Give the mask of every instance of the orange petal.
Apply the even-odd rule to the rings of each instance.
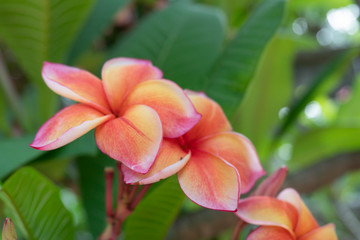
[[[112,158],[121,162],[134,171],[141,173],[146,173],[152,165],[158,152],[162,139],[162,128],[160,120],[156,112],[150,107],[143,105],[134,105],[125,112],[123,116],[110,121],[95,129],[95,135],[96,142],[101,151],[108,155]]]
[[[230,164],[235,167],[238,172],[240,176],[241,184],[241,193],[245,193],[249,191],[253,186],[258,179],[265,174],[265,173],[261,165],[255,149],[251,142],[244,136],[240,134],[232,132],[225,132],[223,133],[215,134],[209,137],[205,138],[201,141],[196,142],[192,147],[192,149],[200,149],[203,151],[211,153],[222,159]]]
[[[328,224],[324,226],[314,230],[307,234],[302,237],[298,238],[300,240],[337,240],[338,238],[336,234],[335,227],[335,225],[333,224]]]
[[[276,171],[262,181],[256,188],[256,190],[251,194],[254,196],[264,196],[275,197],[281,187],[282,186],[287,174],[288,170],[287,166],[282,166]]]
[[[201,206],[212,209],[226,211],[235,211],[237,206],[237,202],[239,198],[239,179],[235,169],[217,157],[205,152],[197,151],[193,151],[190,159],[186,166],[178,173],[178,177],[180,185],[185,194],[194,202]]]
[[[281,227],[289,231],[293,236],[293,230],[296,225],[297,221],[298,215],[296,208],[292,205],[287,202],[279,200],[278,199],[264,196],[257,196],[248,198],[239,201],[238,209],[236,215],[245,221],[252,224],[259,225],[272,226]]]
[[[105,114],[110,113],[110,109],[108,105],[102,83],[98,78],[87,71],[72,67],[56,63],[44,62],[42,70],[42,75],[48,87],[56,93],[67,98],[83,103],[87,104],[97,109]]]
[[[295,239],[288,231],[283,228],[279,227],[275,227],[264,226],[260,227],[259,227],[251,233],[249,235],[247,238],[247,240],[295,240]]]
[[[97,126],[113,118],[113,115],[104,115],[100,112],[86,105],[82,104],[76,104],[67,107],[63,109],[56,114],[46,122],[42,126],[37,133],[33,142],[29,145],[35,149],[44,150],[50,150],[58,148],[67,144],[81,136]]]
[[[122,104],[124,99],[133,89],[140,82],[152,79],[160,79],[162,76],[162,72],[157,68],[152,65],[150,61],[127,58],[115,58],[106,62],[103,67],[102,72],[102,77],[105,90],[108,100],[112,109],[115,113],[119,113]]]
[[[181,148],[178,144],[176,140],[170,139],[164,139],[160,148],[159,153],[153,165],[150,169],[148,173],[144,174],[137,173],[133,171],[126,166],[122,165],[122,171],[124,175],[124,181],[128,184],[148,184],[153,183],[171,176],[181,170],[186,164],[191,157],[190,151],[187,155]]]
[[[188,143],[195,141],[203,137],[222,132],[227,131],[231,131],[231,126],[220,106],[214,101],[202,94],[186,91],[187,94],[191,100],[194,105],[196,110],[203,116],[198,123],[188,132],[184,136],[185,141]]]
[[[137,85],[126,100],[125,106],[127,105],[142,104],[149,106],[157,112],[162,122],[164,133],[164,137],[172,138],[176,138],[181,136],[192,128],[200,120],[201,116],[195,109],[190,100],[181,88],[176,84],[167,80],[151,80],[149,81],[143,82]]]
[[[288,188],[286,189],[285,189],[278,195],[278,199],[289,202],[291,204],[296,208],[298,212],[299,218],[295,231],[296,236],[299,237],[319,227],[319,226],[309,210],[302,200],[300,196],[294,189]]]

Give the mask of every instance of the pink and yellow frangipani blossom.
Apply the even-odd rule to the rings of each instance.
[[[125,166],[122,167],[124,175],[124,181],[129,184],[149,184],[168,177],[176,173],[181,187],[185,194],[194,202],[204,207],[217,210],[230,211],[235,211],[241,193],[245,193],[249,191],[254,184],[261,176],[265,174],[257,156],[256,151],[251,142],[243,135],[233,132],[229,123],[220,106],[215,102],[201,93],[196,93],[187,91],[188,95],[197,110],[202,116],[201,120],[189,131],[182,136],[176,139],[165,139],[155,162],[148,173],[144,175],[135,172]]]
[[[30,146],[40,150],[52,150],[65,145],[95,128],[95,140],[101,151],[135,171],[143,174],[147,172],[153,164],[162,142],[163,137],[176,138],[182,135],[190,129],[200,120],[201,116],[195,109],[189,98],[179,86],[168,80],[162,79],[162,72],[148,61],[128,58],[116,58],[105,62],[102,71],[102,81],[92,74],[84,70],[55,63],[45,62],[42,71],[42,75],[48,87],[56,93],[64,97],[80,102],[64,108],[47,121],[39,130]]]
[[[266,240],[270,239],[287,240],[337,240],[334,224],[330,224],[320,227],[303,201],[298,193],[294,189],[288,188],[279,193],[278,198],[274,198],[266,196],[256,196],[240,200],[236,214],[243,220],[248,223],[260,226],[249,235],[247,240]]]

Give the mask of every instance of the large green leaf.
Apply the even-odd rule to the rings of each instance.
[[[181,2],[172,4],[164,10],[157,12],[146,18],[122,41],[118,43],[111,52],[110,57],[117,57],[122,56],[146,59],[150,60],[164,72],[164,77],[176,82],[185,88],[190,88],[194,90],[201,90],[201,79],[209,70],[214,61],[218,56],[222,44],[224,39],[224,33],[225,23],[223,14],[218,10],[204,6]]]
[[[81,157],[77,159],[77,165],[79,173],[79,177],[81,194],[84,207],[86,211],[87,218],[90,232],[93,234],[94,238],[96,238],[101,234],[105,227],[106,214],[105,211],[105,184],[104,171],[105,167],[110,166],[115,167],[115,161],[103,155],[96,157]]]
[[[293,145],[293,152],[289,167],[290,166],[293,169],[300,168],[311,165],[316,161],[332,156],[336,154],[344,153],[360,149],[360,143],[359,138],[360,132],[360,128],[350,128],[332,127],[324,128],[312,130],[301,135],[297,138]]]
[[[34,160],[40,160],[38,161],[53,159],[57,159],[61,158],[63,159],[70,158],[75,156],[84,155],[95,155],[98,151],[94,139],[93,134],[89,133],[84,136],[65,146],[59,149],[52,151],[46,152],[33,149],[28,145],[34,140],[34,135],[30,135],[18,138],[10,139],[6,139],[0,140],[0,162],[1,166],[0,171],[0,179],[5,177],[12,172],[21,166],[26,164]]]
[[[0,166],[1,164],[0,171],[0,179],[2,179],[13,171],[20,166],[38,157],[44,153],[44,152],[29,147],[29,145],[33,140],[34,136],[32,135],[11,139],[4,139],[0,140]]]
[[[83,27],[79,32],[70,52],[69,51],[68,62],[72,63],[76,58],[88,48],[89,48],[94,41],[95,40],[101,36],[101,33],[104,33],[106,27],[110,24],[113,19],[115,14],[126,4],[131,0],[109,0],[105,1],[101,0],[96,0],[91,13],[88,18],[85,25]]]
[[[0,197],[4,202],[6,207],[10,209],[15,218],[13,219],[16,226],[20,228],[27,239],[42,240],[57,239],[61,240],[66,239],[75,239],[75,232],[71,216],[62,203],[60,197],[60,191],[55,185],[32,168],[26,167],[18,171],[13,175],[1,186],[0,193]]]
[[[130,215],[126,223],[124,232],[125,232],[125,240],[134,240],[141,239],[152,240],[164,239],[169,229],[169,228],[179,212],[185,197],[177,181],[177,177],[173,176],[165,181],[143,199],[136,208],[134,212]]]
[[[262,53],[280,25],[284,16],[285,0],[267,0],[257,8],[255,12],[251,15],[239,30],[235,36],[227,46],[217,63],[214,67],[212,72],[207,80],[207,85],[206,90],[208,94],[221,104],[225,112],[228,116],[232,117],[244,95],[250,81],[253,77],[257,66],[260,60]]]
[[[92,4],[93,0],[64,0],[60,1],[56,0],[2,0],[0,3],[0,38],[11,50],[29,77],[37,86],[39,97],[39,103],[43,120],[49,117],[55,106],[55,95],[48,90],[41,78],[41,69],[44,61],[62,62],[74,37],[86,16]]]
[[[236,130],[244,134],[251,139],[255,146],[261,159],[266,158],[264,155],[267,147],[271,142],[270,140],[276,125],[279,121],[279,110],[283,107],[287,105],[290,99],[292,90],[293,70],[292,62],[295,53],[294,42],[287,38],[275,37],[268,46],[259,64],[256,75],[250,84],[247,92],[233,121],[233,125]]]

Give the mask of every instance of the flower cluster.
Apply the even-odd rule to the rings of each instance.
[[[148,61],[126,58],[116,58],[105,63],[102,70],[102,80],[84,70],[59,64],[46,62],[43,67],[42,75],[49,88],[59,95],[78,102],[61,110],[45,123],[39,130],[30,146],[40,150],[52,150],[67,144],[95,128],[95,138],[97,145],[101,151],[117,161],[125,183],[133,185],[151,184],[177,173],[179,183],[183,191],[192,201],[206,208],[225,211],[233,211],[247,223],[262,225],[249,235],[248,239],[299,239],[303,240],[320,239],[337,239],[332,224],[320,228],[299,196],[293,189],[287,189],[281,192],[277,199],[267,196],[257,196],[238,201],[241,194],[249,192],[259,178],[265,174],[253,145],[246,137],[233,131],[229,122],[220,106],[204,94],[181,89],[178,85],[162,78],[162,72]],[[268,190],[272,192],[279,187],[277,183],[268,183],[275,185]]]

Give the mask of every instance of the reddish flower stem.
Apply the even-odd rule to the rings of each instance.
[[[130,208],[131,210],[135,209],[135,208],[139,203],[141,200],[145,195],[149,188],[150,188],[151,184],[147,184],[149,185],[144,185],[141,189],[139,193],[132,202],[131,201]]]
[[[237,224],[234,230],[232,235],[231,240],[238,240],[241,232],[242,230],[246,225],[246,223],[240,219],[237,223]]]

